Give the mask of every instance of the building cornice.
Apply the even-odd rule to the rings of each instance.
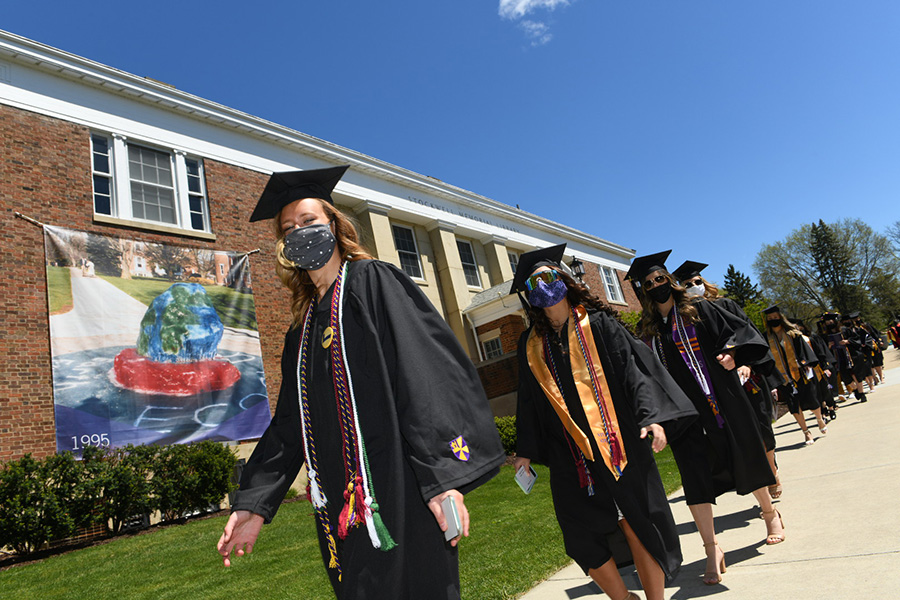
[[[431,194],[469,208],[485,212],[510,222],[574,241],[617,255],[628,261],[635,255],[634,250],[449,184],[435,178],[417,173],[364,154],[194,95],[150,78],[138,76],[58,49],[0,29],[0,55],[49,72],[165,109],[299,150],[304,153],[332,162],[350,164],[356,169],[382,179]]]

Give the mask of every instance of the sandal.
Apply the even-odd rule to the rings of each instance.
[[[809,446],[810,445],[814,444],[815,441],[811,433],[807,430],[806,432],[805,430],[805,445]]]
[[[771,511],[762,511],[762,513],[766,522],[767,532],[766,545],[774,545],[785,541],[784,525],[783,518],[780,514],[780,512],[773,508]],[[774,516],[771,518],[765,518],[769,515],[776,515],[781,525],[782,531],[781,533],[771,533],[770,526],[774,521]]]
[[[821,433],[823,436],[827,434],[827,425],[822,425],[824,426],[819,427],[819,429]]]
[[[783,491],[782,486],[780,482],[776,482],[776,484],[768,486],[768,491],[770,496],[773,500],[781,497]]]
[[[724,552],[722,552],[722,556],[718,563],[718,571],[705,571],[703,578],[703,583],[706,585],[715,585],[722,582],[722,576],[721,574],[726,572]],[[704,549],[710,546],[715,546],[716,551],[721,551],[716,541],[711,543],[704,544]]]

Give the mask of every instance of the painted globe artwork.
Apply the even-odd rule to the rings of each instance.
[[[239,369],[226,360],[216,359],[218,346],[223,336],[224,327],[206,291],[201,285],[193,283],[176,283],[155,298],[142,319],[136,348],[128,348],[117,354],[114,365],[114,376],[117,383],[127,389],[143,393],[185,396],[208,390],[220,390],[232,386],[240,377]]]

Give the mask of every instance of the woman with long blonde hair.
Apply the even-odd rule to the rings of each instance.
[[[282,356],[282,383],[274,418],[244,468],[230,518],[217,547],[225,562],[251,551],[263,524],[272,520],[283,497],[304,463],[308,468],[308,496],[314,507],[321,554],[337,598],[459,599],[457,541],[468,534],[469,519],[463,495],[495,475],[506,458],[476,370],[438,311],[404,272],[365,253],[351,220],[334,206],[331,193],[347,167],[273,174],[250,220],[275,219],[277,273],[291,293],[291,321]]]
[[[783,521],[773,506],[767,487],[776,483],[767,458],[754,410],[744,392],[736,368],[761,358],[767,350],[765,342],[753,328],[712,302],[694,302],[664,266],[670,251],[635,258],[627,275],[638,290],[643,310],[638,332],[697,409],[699,417],[696,423],[671,444],[681,476],[686,499],[708,556],[703,582],[711,586],[720,582],[725,568],[724,554],[716,540],[713,511],[712,507],[717,496],[732,489],[741,495],[752,493],[762,508],[767,530],[766,545],[777,544],[785,540]]]

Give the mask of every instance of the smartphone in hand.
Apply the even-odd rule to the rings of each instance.
[[[453,496],[448,496],[441,502],[441,506],[448,528],[444,533],[446,541],[450,541],[460,536],[461,532],[461,526],[458,511]]]

